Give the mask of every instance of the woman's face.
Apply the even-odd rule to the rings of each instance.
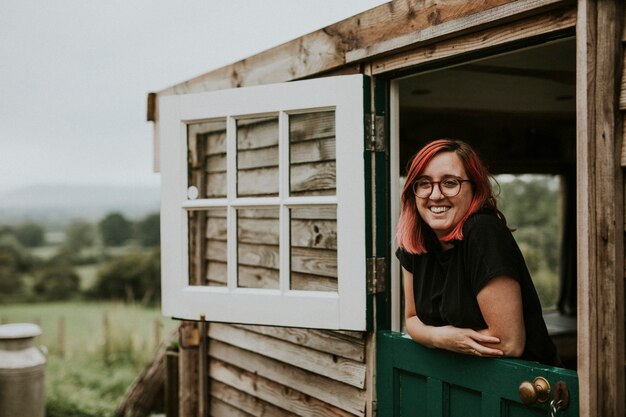
[[[423,198],[415,197],[417,208],[420,216],[425,222],[436,234],[440,238],[448,234],[458,224],[469,208],[473,197],[472,185],[468,182],[462,182],[460,191],[456,196],[447,197],[442,194],[438,182],[447,177],[455,177],[459,179],[467,180],[468,178],[462,162],[458,155],[453,152],[443,152],[436,155],[426,166],[421,175],[417,179],[427,179],[433,182],[432,192],[429,197]]]

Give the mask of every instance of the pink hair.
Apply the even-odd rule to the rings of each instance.
[[[489,180],[489,174],[486,167],[477,154],[467,143],[461,141],[448,139],[438,139],[427,144],[413,156],[409,164],[409,168],[405,184],[401,195],[402,208],[397,228],[396,237],[399,247],[410,253],[417,254],[426,253],[425,234],[428,227],[421,218],[417,210],[415,197],[412,187],[415,180],[421,176],[427,164],[438,154],[444,152],[455,152],[461,160],[473,187],[473,197],[468,210],[451,232],[439,240],[445,243],[450,243],[454,241],[463,239],[463,227],[466,220],[477,211],[482,208],[489,208],[506,224],[504,216],[497,208],[497,204]]]

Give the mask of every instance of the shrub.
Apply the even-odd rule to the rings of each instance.
[[[80,285],[80,279],[71,266],[60,262],[59,264],[46,266],[35,275],[35,279],[33,287],[33,292],[42,298],[48,300],[62,300],[71,298],[75,296],[79,293]]]
[[[157,250],[151,253],[144,253],[138,252],[125,255],[110,261],[100,269],[96,283],[90,292],[91,296],[96,298],[139,301],[146,303],[153,303],[160,300],[160,254]]]

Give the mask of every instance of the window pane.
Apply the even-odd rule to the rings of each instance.
[[[277,196],[279,188],[278,171],[278,117],[267,117],[263,118],[237,120],[237,184],[238,196]]]
[[[290,281],[290,289],[296,290],[337,291],[337,236],[336,207],[306,207],[304,208],[290,208],[290,215],[290,262],[291,266]]]
[[[189,285],[222,286],[227,286],[227,225],[225,208],[191,211],[188,211],[189,254]]]
[[[238,286],[249,288],[266,288],[279,289],[279,208],[257,208],[237,210],[238,271]]]
[[[289,115],[290,153],[290,194],[306,196],[315,195],[334,195],[336,191],[336,168],[335,161],[336,157],[335,136],[335,111],[319,112],[293,115]]]
[[[198,188],[197,198],[221,198],[226,197],[226,124],[225,120],[197,123],[188,125],[188,186]]]
[[[562,236],[562,221],[563,194],[562,183],[559,176],[529,174],[517,175],[503,174],[496,177],[498,184],[493,188],[500,191],[498,204],[500,209],[506,217],[508,226],[515,230],[513,235],[523,254],[544,310],[555,308],[558,300]]]

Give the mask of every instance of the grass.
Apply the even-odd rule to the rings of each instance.
[[[46,375],[46,404],[48,417],[101,417],[112,416],[125,391],[137,375],[152,358],[159,340],[167,337],[177,327],[175,322],[162,317],[158,309],[113,302],[56,302],[51,303],[0,305],[0,321],[5,322],[34,322],[42,327],[43,333],[35,343],[47,346],[49,353]]]

